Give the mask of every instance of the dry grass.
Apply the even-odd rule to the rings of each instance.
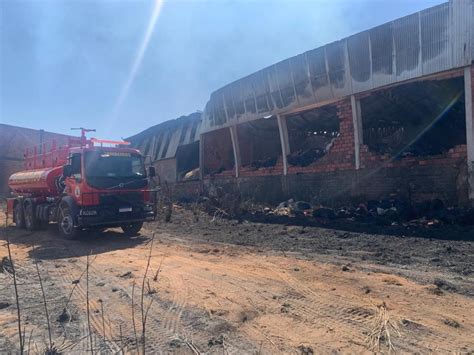
[[[392,342],[392,336],[400,336],[400,332],[398,322],[391,317],[386,305],[384,301],[382,304],[377,306],[373,324],[372,328],[367,338],[367,342],[371,350],[374,351],[380,350],[382,345],[386,345],[389,351],[393,351],[395,350],[394,346]]]

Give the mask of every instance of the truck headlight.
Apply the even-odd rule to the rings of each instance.
[[[153,209],[153,207],[149,205],[145,205],[143,208],[144,211],[147,212],[152,211]]]
[[[97,215],[97,211],[95,210],[81,210],[81,213],[80,214],[84,216],[93,216]]]

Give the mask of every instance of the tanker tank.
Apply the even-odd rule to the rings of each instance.
[[[8,184],[12,191],[18,194],[45,195],[58,195],[58,189],[56,183],[58,178],[62,173],[62,166],[55,167],[46,168],[17,172],[10,176]]]

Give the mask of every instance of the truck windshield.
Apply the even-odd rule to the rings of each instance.
[[[84,157],[86,178],[90,185],[101,188],[108,188],[119,185],[128,188],[138,188],[146,185],[146,174],[142,158],[139,154],[124,152],[100,151],[95,151],[91,152],[86,152]]]

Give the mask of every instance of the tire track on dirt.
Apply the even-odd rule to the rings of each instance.
[[[192,325],[182,321],[182,317],[187,305],[187,295],[189,291],[179,293],[175,294],[171,301],[166,301],[155,295],[145,295],[146,299],[155,300],[148,313],[147,330],[147,351],[154,352],[169,348],[171,342],[178,338],[186,338],[185,334],[189,334],[201,344],[208,344],[209,334],[194,330]],[[131,286],[122,287],[116,291],[110,294],[105,304],[107,310],[107,303],[114,305],[110,321],[118,329],[118,324],[122,324],[122,333],[133,339],[133,325],[131,321]],[[98,268],[93,266],[89,275],[89,283],[93,286],[89,289],[91,310],[100,308],[100,304],[95,300],[103,295],[104,289],[98,289],[94,285],[105,281],[106,284],[114,284],[118,277],[111,276],[97,272]],[[57,278],[61,280],[64,285],[69,285],[69,291],[73,281],[79,278],[85,267],[85,263],[81,261],[72,263],[64,262],[65,267],[57,269]],[[84,285],[84,278],[76,285],[75,296],[71,299],[77,306],[85,308],[86,291]],[[140,319],[141,311],[139,306],[140,286],[135,288],[135,309],[137,333],[141,333],[141,323]],[[91,311],[91,323],[96,333],[100,335],[103,331],[100,314],[96,314]],[[120,342],[118,330],[109,331],[110,327],[106,326],[106,338],[114,340],[114,348],[119,347]],[[183,290],[187,290],[184,280],[173,280],[173,286]],[[122,279],[119,284],[124,284]]]
[[[375,304],[358,306],[346,301],[345,299],[338,295],[331,295],[331,299],[324,295],[316,293],[308,287],[304,286],[297,280],[289,275],[282,277],[291,289],[299,292],[310,300],[311,305],[317,305],[309,307],[305,301],[303,304],[299,298],[288,296],[297,305],[296,310],[301,317],[307,314],[311,315],[314,321],[323,317],[327,319],[326,324],[331,327],[344,326],[348,326],[354,331],[361,334],[368,333],[372,327],[374,322],[376,312],[376,308]],[[448,337],[425,326],[417,327],[412,327],[412,329],[404,329],[401,325],[400,329],[401,333],[401,337],[394,337],[394,342],[400,349],[413,351],[414,347],[418,351],[434,350],[451,351],[459,348],[459,344]],[[356,337],[358,342],[367,343],[367,335]],[[403,335],[407,341],[414,343],[409,347],[405,347],[402,338]]]
[[[76,264],[83,263],[77,259],[77,261],[73,263],[68,263],[70,268],[66,266],[57,268],[54,268],[51,274],[56,282],[61,282],[68,296],[73,287],[74,290],[70,301],[79,309],[84,309],[84,318],[83,323],[87,322],[86,312],[87,304],[87,292],[83,283],[85,283],[85,279],[80,277],[86,267],[86,263],[80,266]],[[90,296],[89,299],[90,319],[94,335],[104,342],[108,343],[111,351],[119,351],[119,346],[112,341],[106,342],[106,338],[111,339],[112,334],[108,334],[107,329],[110,327],[105,326],[105,339],[104,336],[104,330],[102,324],[102,318],[100,313],[101,306],[98,300],[99,298]],[[86,325],[87,332],[83,335],[88,335],[87,323]],[[59,265],[67,265],[63,263]]]

